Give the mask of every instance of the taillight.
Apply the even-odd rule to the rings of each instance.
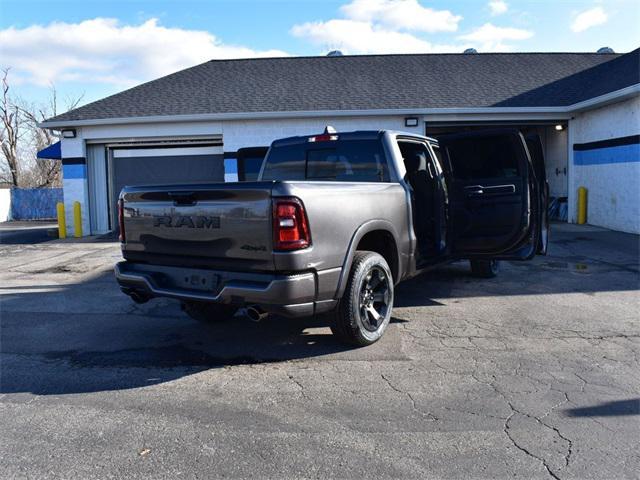
[[[281,197],[273,199],[273,218],[274,250],[283,250],[287,251],[308,248],[311,243],[310,231],[304,206],[300,200],[294,197]]]
[[[120,242],[124,243],[126,239],[125,235],[124,222],[124,201],[121,197],[118,202],[118,214],[119,234],[119,238]]]

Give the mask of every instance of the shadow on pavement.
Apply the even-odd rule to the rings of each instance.
[[[336,359],[364,361],[391,360],[407,360],[403,353],[401,336],[391,328],[380,342],[371,347],[358,350],[338,343],[328,330],[326,317],[299,319],[269,318],[258,325],[240,317],[219,324],[203,325],[190,319],[180,310],[178,302],[158,299],[143,305],[135,305],[119,291],[111,271],[98,272],[97,276],[75,284],[55,284],[56,274],[69,275],[68,271],[49,269],[41,285],[0,287],[2,297],[0,393],[32,392],[38,394],[63,394],[137,388],[181,378],[207,369],[331,356]],[[638,290],[638,276],[628,263],[629,255],[616,259],[616,250],[608,250],[598,243],[607,243],[608,237],[600,240],[558,234],[555,239],[559,253],[522,263],[508,263],[496,279],[478,279],[471,276],[467,262],[459,262],[404,282],[397,288],[395,307],[442,307],[452,303],[463,302],[465,297],[561,294],[579,292]],[[637,404],[626,403],[571,410],[567,415],[580,416],[637,411]],[[587,268],[574,270],[570,267],[573,262],[582,262]],[[397,310],[392,323],[406,322]],[[632,236],[629,247],[634,248],[638,237]]]
[[[11,224],[3,224],[0,230],[0,245],[18,245],[35,244],[47,242],[54,239],[48,235],[48,230],[52,228],[52,225],[22,227],[18,226],[13,227]]]
[[[36,286],[36,291],[26,292],[19,287],[2,292],[0,332],[2,361],[0,372],[0,393],[66,394],[136,388],[181,378],[204,370],[229,366],[278,362],[337,354],[373,359],[380,354],[378,350],[357,349],[337,342],[327,329],[327,318],[317,317],[298,319],[270,317],[258,324],[238,316],[218,323],[202,324],[191,319],[182,312],[177,301],[157,299],[143,305],[137,305],[119,291],[112,273],[108,271],[84,282],[57,286],[48,281],[51,291],[42,291]],[[378,343],[390,345],[389,351],[396,357],[400,348],[390,338]]]
[[[640,398],[634,399],[608,402],[589,407],[575,408],[565,410],[565,415],[571,417],[597,417],[620,416],[627,416],[640,415]]]

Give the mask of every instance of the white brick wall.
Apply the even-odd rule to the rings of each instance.
[[[157,137],[168,137],[217,135],[222,133],[222,122],[210,122],[164,123],[92,126],[88,127],[82,127],[81,132],[82,136],[86,139],[97,140],[109,139],[110,140],[116,139],[120,140],[150,138]]]
[[[407,131],[424,134],[424,123],[419,122],[419,127],[404,127],[404,116],[389,116],[387,117],[353,117],[269,120],[227,121],[222,123],[224,147],[225,151],[235,151],[240,148],[252,146],[268,146],[275,139],[299,135],[309,135],[322,132],[327,125],[333,126],[337,131],[370,130],[387,129]]]
[[[80,145],[84,145],[84,140],[149,139],[156,137],[178,137],[213,135],[223,135],[224,151],[235,151],[240,148],[251,146],[267,146],[275,139],[289,136],[321,133],[326,125],[332,125],[339,131],[390,129],[424,134],[424,123],[420,122],[417,127],[404,127],[404,116],[355,117],[336,117],[301,119],[241,120],[224,121],[119,125],[81,127],[77,139],[63,139],[63,157],[84,156],[84,151]]]
[[[10,211],[11,203],[11,190],[7,188],[2,188],[0,191],[0,222],[4,222],[8,220]]]
[[[85,140],[82,135],[83,129],[76,129],[76,138],[61,138],[61,152],[62,158],[80,158],[85,157],[86,153],[85,145]]]
[[[63,179],[63,194],[65,209],[65,215],[67,234],[70,237],[74,235],[74,226],[73,205],[75,201],[79,201],[81,205],[82,225],[83,235],[89,235],[90,229],[88,206],[87,198],[88,196],[88,188],[86,179]]]
[[[570,221],[575,222],[577,217],[577,189],[581,186],[588,188],[588,223],[625,232],[640,233],[640,160],[629,163],[612,163],[597,165],[574,165],[572,144],[585,143],[640,134],[640,95],[628,100],[578,114],[570,121],[571,141],[570,149],[572,174],[569,187],[570,191],[569,216]]]
[[[640,133],[640,96],[639,96],[620,102],[612,104],[596,109],[576,114],[572,122],[575,143],[583,143],[633,135]]]
[[[588,188],[588,213],[587,220],[589,224],[632,233],[640,233],[640,162],[626,163],[580,166],[576,168],[575,177],[576,185]]]

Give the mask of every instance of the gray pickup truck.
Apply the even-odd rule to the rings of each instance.
[[[473,272],[480,276],[495,276],[499,260],[527,260],[546,251],[548,224],[546,213],[547,191],[541,148],[514,129],[472,132],[435,139],[394,131],[362,131],[339,133],[329,127],[322,134],[274,140],[263,162],[257,181],[230,183],[124,187],[119,198],[119,228],[124,260],[116,265],[115,274],[123,292],[139,303],[157,296],[179,299],[187,313],[198,320],[215,321],[230,317],[241,307],[255,321],[271,313],[295,318],[325,313],[334,334],[347,343],[366,346],[380,339],[391,318],[395,285],[425,270],[454,260],[469,259]]]

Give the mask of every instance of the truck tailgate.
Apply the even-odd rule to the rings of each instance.
[[[273,270],[271,210],[271,197],[272,181],[222,184],[124,187],[120,197],[123,203],[125,242],[123,246],[124,257],[133,260],[146,260],[168,264],[175,263],[185,266],[191,264],[205,267],[226,268],[250,268],[256,270]]]

